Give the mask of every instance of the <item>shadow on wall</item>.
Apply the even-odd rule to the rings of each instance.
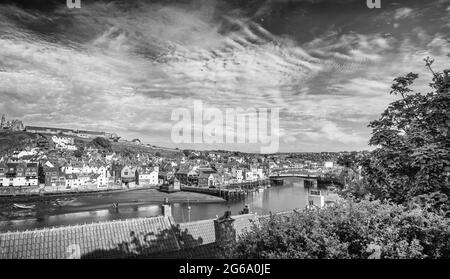
[[[164,257],[168,254],[176,255],[174,252],[182,251],[188,249],[194,248],[202,245],[203,241],[202,237],[196,239],[190,234],[189,234],[187,229],[181,230],[179,225],[172,225],[171,229],[166,229],[157,234],[153,232],[148,233],[142,232],[138,234],[134,231],[130,231],[129,240],[116,244],[116,247],[109,249],[100,249],[81,255],[81,259],[104,258],[137,258],[160,257]]]

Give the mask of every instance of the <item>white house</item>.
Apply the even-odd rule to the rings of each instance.
[[[74,144],[74,139],[70,137],[53,136],[52,139],[56,146],[56,148],[61,149],[69,150],[73,151],[77,150],[77,148]]]
[[[108,186],[109,178],[105,175],[97,174],[93,174],[89,177],[91,178],[91,182],[94,182],[97,186],[97,188],[106,188]]]
[[[139,185],[151,185],[153,186],[158,185],[159,181],[158,180],[159,171],[159,167],[154,167],[152,170],[148,169],[142,169],[138,171]]]
[[[70,173],[72,174],[66,174],[65,178],[65,188],[68,189],[77,189],[80,185],[81,187],[77,174],[76,174]]]
[[[244,178],[244,171],[242,169],[232,168],[232,176],[239,182],[241,182]]]
[[[82,167],[77,166],[67,165],[62,168],[62,171],[66,174],[78,174],[82,172]]]

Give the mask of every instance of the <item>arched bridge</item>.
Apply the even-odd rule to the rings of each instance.
[[[269,174],[269,178],[273,179],[280,178],[295,177],[302,178],[309,181],[318,181],[314,184],[322,185],[327,184],[335,184],[343,186],[345,183],[343,179],[339,175],[317,172],[310,172],[303,169],[297,168],[286,168],[282,169],[273,169]]]

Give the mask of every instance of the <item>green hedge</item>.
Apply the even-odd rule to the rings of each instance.
[[[237,258],[307,258],[317,259],[340,258],[450,258],[450,228],[449,220],[437,214],[425,211],[419,208],[410,210],[402,206],[374,201],[363,200],[359,202],[351,202],[347,201],[321,210],[306,210],[288,217],[273,215],[269,218],[261,220],[251,230],[240,237],[236,243],[226,248],[226,257]]]

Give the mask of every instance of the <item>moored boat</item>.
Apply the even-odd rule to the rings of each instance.
[[[35,205],[30,205],[20,204],[14,203],[13,206],[20,209],[34,209],[35,207]]]
[[[75,198],[68,198],[64,199],[58,199],[54,201],[54,205],[59,206],[64,206],[68,205],[77,199]]]

